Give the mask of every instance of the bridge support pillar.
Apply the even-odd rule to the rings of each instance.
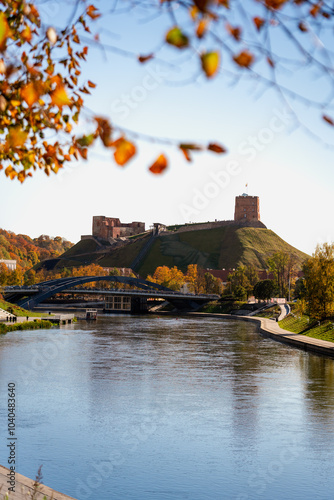
[[[134,314],[144,314],[148,312],[147,299],[146,297],[132,297],[131,300],[131,313]]]

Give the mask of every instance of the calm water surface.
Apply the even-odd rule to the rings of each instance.
[[[6,431],[7,427],[6,390],[8,382],[15,382],[17,389],[17,452],[19,472],[33,478],[42,463],[44,482],[57,490],[79,499],[110,500],[216,500],[287,499],[320,500],[334,499],[334,361],[291,348],[260,336],[253,325],[247,323],[209,319],[109,316],[92,323],[81,322],[58,330],[13,333],[0,337],[1,435],[0,463],[7,466]]]

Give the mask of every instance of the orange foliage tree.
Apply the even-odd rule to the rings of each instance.
[[[149,275],[147,276],[147,280],[167,287],[173,290],[178,291],[180,290],[182,286],[185,282],[185,278],[182,272],[175,265],[173,268],[169,268],[166,266],[160,266],[155,269],[153,276]]]

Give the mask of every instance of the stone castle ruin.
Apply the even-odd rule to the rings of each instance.
[[[260,220],[259,196],[251,196],[244,194],[235,197],[235,211],[233,220],[217,220],[213,222],[186,224],[178,228],[175,232],[183,232],[194,231],[204,229],[212,229],[219,226],[239,225],[240,226],[262,228],[267,228]],[[93,216],[92,232],[92,236],[99,240],[109,241],[111,243],[116,243],[118,239],[128,238],[130,236],[140,234],[145,232],[145,222],[140,222],[122,223],[119,218],[113,218],[102,216]],[[159,224],[154,224],[153,232],[158,235],[161,231],[156,229],[161,226],[164,235],[171,232],[166,230],[166,226]],[[85,236],[81,239],[89,238],[90,236]]]
[[[251,222],[260,221],[259,197],[255,196],[249,196],[245,193],[235,198],[235,207],[234,222]]]
[[[145,232],[145,223],[141,222],[121,223],[119,218],[111,218],[103,216],[93,216],[92,233],[93,236],[106,240],[115,239],[122,237],[127,237]]]

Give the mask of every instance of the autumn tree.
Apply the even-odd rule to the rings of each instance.
[[[42,169],[48,176],[52,172],[56,173],[68,162],[80,158],[86,159],[90,148],[99,141],[111,152],[116,163],[122,167],[137,154],[136,139],[145,138],[140,132],[133,134],[118,127],[109,116],[97,116],[87,110],[84,135],[78,126],[83,115],[85,96],[94,90],[95,83],[83,77],[81,66],[90,55],[91,47],[113,51],[137,58],[139,64],[149,64],[160,57],[159,51],[168,48],[173,58],[176,53],[186,54],[193,62],[190,80],[194,81],[201,76],[209,80],[222,74],[233,83],[243,78],[253,80],[265,88],[273,88],[303,128],[307,128],[298,118],[291,105],[293,101],[315,108],[326,124],[333,126],[334,120],[331,114],[333,82],[333,57],[330,47],[334,8],[327,2],[280,0],[252,0],[248,2],[224,0],[191,0],[187,1],[165,0],[146,2],[136,0],[117,2],[109,9],[108,2],[99,9],[83,0],[75,0],[67,6],[64,2],[64,13],[71,11],[70,20],[64,28],[44,24],[36,3],[23,0],[0,0],[0,100],[2,144],[0,150],[0,167],[10,179],[18,179],[21,183],[37,169]],[[167,29],[162,28],[160,49],[141,54],[138,39],[133,52],[106,43],[96,34],[91,34],[92,26],[127,9],[132,13],[144,13],[148,19],[164,18],[168,23]],[[310,79],[312,68],[317,77],[327,83],[328,95],[313,92],[313,85],[308,95],[302,94],[293,77],[296,68]],[[207,150],[217,153],[225,153],[225,147],[216,142],[203,144],[166,140],[160,143],[176,146],[189,162],[194,152]],[[149,168],[152,173],[159,174],[167,168],[168,160],[163,150]]]
[[[205,284],[204,275],[204,271],[197,266],[197,264],[191,264],[187,266],[187,271],[185,275],[185,280],[187,284],[190,291],[191,292],[197,294],[203,293]]]
[[[334,314],[334,244],[325,243],[322,245],[318,245],[312,257],[307,260],[303,268],[305,276],[305,282],[309,311],[310,316],[319,320],[323,320],[327,318],[331,318]]]
[[[9,271],[7,267],[4,263],[0,263],[0,286],[4,286],[7,285],[8,278],[9,274]]]
[[[216,294],[220,295],[221,294],[223,290],[223,286],[221,280],[215,277],[211,274],[211,273],[207,272],[204,274],[203,287],[203,292],[207,294]]]

